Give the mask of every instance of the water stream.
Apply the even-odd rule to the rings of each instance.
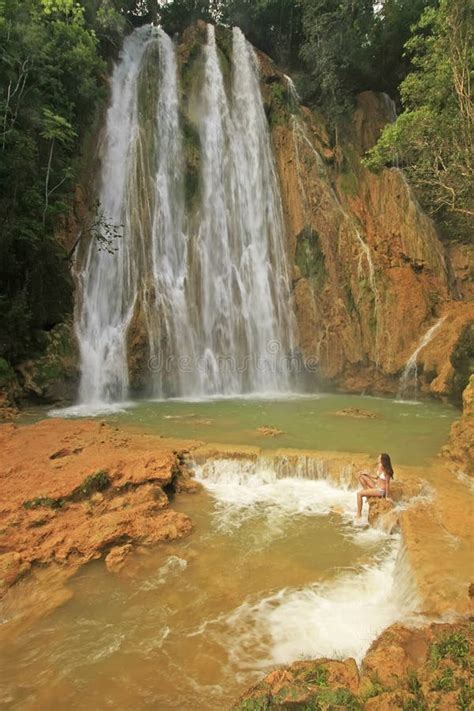
[[[428,344],[436,334],[445,320],[445,316],[437,320],[425,333],[420,340],[417,346],[407,361],[406,365],[400,380],[398,395],[399,399],[405,397],[409,392],[411,387],[416,400],[418,393],[418,367],[417,363],[419,354]]]

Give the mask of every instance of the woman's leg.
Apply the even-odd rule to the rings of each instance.
[[[360,517],[362,513],[363,497],[367,498],[368,497],[382,497],[382,492],[378,489],[372,488],[368,488],[357,492],[357,517]]]
[[[366,473],[362,473],[359,477],[359,481],[361,485],[364,489],[370,488],[374,488],[375,487],[376,479],[368,474]]]

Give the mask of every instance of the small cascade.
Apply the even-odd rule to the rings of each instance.
[[[397,117],[396,105],[394,101],[387,93],[383,92],[381,95],[387,111],[387,115],[390,123],[394,123],[396,121]]]
[[[120,401],[129,395],[129,340],[139,342],[140,356],[149,360],[140,364],[148,391],[159,397],[198,397],[283,392],[290,390],[290,357],[295,348],[295,323],[284,239],[284,226],[278,182],[260,89],[257,57],[239,29],[234,29],[230,89],[225,86],[213,25],[208,26],[207,44],[203,46],[202,84],[198,94],[199,109],[193,118],[200,141],[200,206],[188,206],[185,199],[185,162],[183,132],[180,120],[180,92],[175,46],[162,29],[143,27],[129,35],[111,79],[111,102],[106,121],[99,196],[102,214],[109,225],[122,225],[122,237],[111,252],[98,250],[95,239],[79,251],[76,268],[79,286],[76,310],[76,325],[81,357],[80,401],[87,404]]]
[[[362,567],[344,571],[334,580],[302,587],[279,590],[257,600],[247,600],[228,617],[229,639],[239,650],[239,662],[255,669],[255,662],[248,650],[257,644],[263,658],[258,665],[263,672],[277,665],[293,663],[295,659],[312,659],[321,657],[345,659],[352,656],[360,665],[371,644],[383,630],[393,623],[404,621],[408,623],[415,621],[420,607],[419,597],[413,581],[413,574],[402,545],[396,542],[377,560]]]
[[[360,234],[359,230],[355,228],[356,237],[360,247],[360,251],[358,263],[358,275],[360,280],[364,272],[362,264],[365,258],[369,273],[368,276],[370,289],[373,296],[373,313],[375,324],[375,366],[379,367],[380,345],[380,338],[381,330],[379,326],[381,321],[380,312],[381,300],[375,277],[375,268],[372,260],[372,256],[370,248],[366,242],[364,242]]]
[[[272,482],[288,478],[300,480],[316,481],[323,480],[331,481],[340,488],[345,489],[350,488],[353,480],[353,466],[349,464],[341,467],[331,467],[326,459],[312,455],[296,454],[282,455],[263,455],[253,458],[243,459],[223,458],[209,459],[203,464],[198,466],[199,476],[209,481],[236,483],[240,485],[245,485],[257,479],[261,481]]]
[[[293,109],[299,110],[301,98],[297,90],[294,82],[292,78],[288,75],[284,74],[284,78],[287,84],[289,97],[290,97]]]
[[[250,508],[263,505],[283,514],[293,511],[310,515],[327,515],[332,511],[336,511],[345,518],[351,521],[355,510],[355,493],[351,487],[353,470],[351,465],[343,466],[332,466],[322,458],[302,455],[261,456],[251,459],[210,459],[200,465],[194,465],[196,479],[223,505],[236,507],[232,516],[232,526],[238,521],[241,515],[247,516]]]
[[[372,559],[366,556],[363,563],[339,573],[333,580],[317,581],[309,585],[279,589],[258,597],[249,597],[226,617],[223,632],[224,642],[237,651],[240,664],[255,668],[255,645],[259,650],[258,665],[262,670],[300,658],[351,656],[360,661],[373,640],[388,625],[406,618],[419,608],[419,598],[403,544],[398,536],[391,536],[378,529],[362,529],[348,525],[354,514],[355,492],[343,481],[351,475],[350,469],[315,457],[302,455],[276,456],[242,459],[211,459],[195,467],[196,477],[215,500],[214,525],[219,532],[234,534],[251,523],[253,532],[264,516],[267,523],[267,537],[271,539],[284,535],[296,518],[300,526],[313,517],[337,517],[344,535],[370,552],[381,542],[385,544]],[[335,473],[339,470],[340,481],[331,475],[330,468]]]
[[[395,101],[387,94],[384,91],[381,95],[386,108],[386,112],[390,123],[394,123],[397,119],[397,114]],[[399,167],[399,160],[398,153],[394,154],[392,166],[398,169]]]
[[[445,320],[447,316],[443,316],[432,326],[428,330],[424,335],[416,348],[408,360],[400,380],[398,395],[399,399],[403,399],[412,386],[416,400],[418,389],[418,368],[417,361],[420,353],[428,344],[433,338],[438,331]]]

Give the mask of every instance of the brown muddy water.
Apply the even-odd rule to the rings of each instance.
[[[204,465],[196,471],[206,490],[194,495],[180,495],[172,505],[190,515],[196,526],[193,534],[185,541],[136,554],[120,575],[109,574],[101,561],[84,566],[67,584],[73,594],[66,603],[27,626],[17,625],[26,601],[4,610],[0,631],[2,676],[0,702],[8,709],[151,709],[193,711],[226,710],[248,686],[277,664],[321,656],[354,656],[360,660],[370,643],[385,626],[409,613],[416,604],[399,580],[403,567],[399,541],[373,529],[353,528],[354,493],[325,481],[280,476],[256,464],[226,460]]]

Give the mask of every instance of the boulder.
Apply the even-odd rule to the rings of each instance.
[[[13,551],[0,555],[0,596],[6,592],[6,590],[16,582],[26,573],[30,570],[31,566],[29,562],[23,560],[19,553]]]
[[[107,555],[105,559],[105,564],[109,572],[117,573],[121,571],[125,564],[126,559],[133,550],[133,546],[130,544],[125,544],[125,545],[113,547]]]
[[[371,526],[375,526],[382,528],[388,532],[392,532],[398,525],[398,516],[394,511],[394,505],[393,501],[383,498],[371,497],[368,502],[369,506],[368,515],[368,521]]]

